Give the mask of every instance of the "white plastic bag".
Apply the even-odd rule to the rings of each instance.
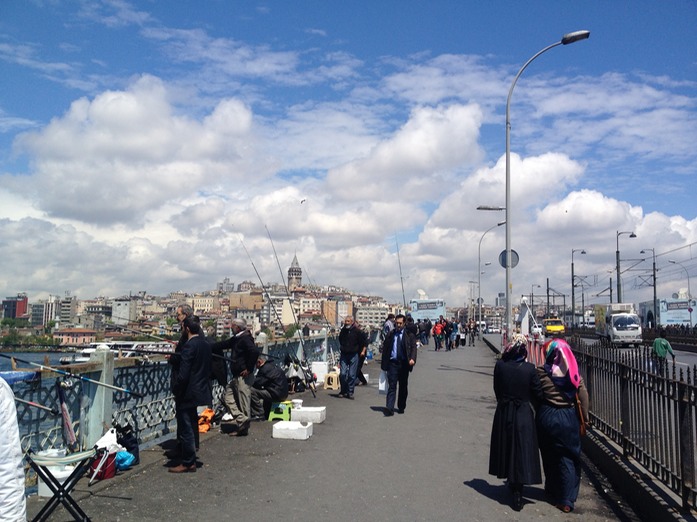
[[[382,370],[381,371],[379,376],[378,385],[378,390],[379,394],[386,395],[388,386],[387,379],[386,371]]]

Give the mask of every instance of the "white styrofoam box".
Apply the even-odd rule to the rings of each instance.
[[[280,421],[274,424],[272,437],[275,438],[285,439],[306,440],[312,435],[313,429],[313,422],[303,423],[296,421]]]
[[[304,407],[297,409],[291,409],[291,420],[299,422],[322,423],[326,418],[326,405],[321,407]]]
[[[54,467],[52,466],[48,468],[50,472],[56,480],[62,484],[64,484],[67,479],[71,475],[75,468],[71,466],[59,467]],[[38,483],[38,496],[43,497],[52,497],[53,493],[49,487],[39,476]]]
[[[316,361],[311,363],[311,369],[312,373],[316,375],[317,379],[317,382],[324,382],[325,375],[328,373],[328,362]]]

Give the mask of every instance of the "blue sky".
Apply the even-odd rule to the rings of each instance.
[[[495,262],[504,245],[504,226],[482,235],[503,216],[475,211],[477,205],[504,205],[505,102],[512,78],[530,56],[572,30],[591,30],[589,40],[552,49],[535,60],[520,78],[511,100],[512,244],[522,260],[513,272],[513,295],[528,294],[535,284],[569,295],[571,249],[587,249],[574,257],[576,274],[584,277],[589,302],[607,302],[618,231],[636,231],[636,240],[621,234],[624,301],[649,300],[652,290],[642,283],[651,264],[639,250],[653,247],[657,255],[659,295],[668,296],[688,286],[685,271],[668,260],[681,261],[694,276],[697,220],[694,202],[697,123],[697,4],[691,1],[643,2],[300,1],[296,2],[7,0],[0,7],[0,244],[3,253],[0,294],[26,292],[33,298],[70,291],[84,298],[140,291],[206,290],[226,276],[237,282],[256,278],[239,240],[243,239],[265,282],[281,280],[265,228],[272,234],[282,267],[296,254],[314,283],[331,284],[402,300],[394,237],[398,239],[407,299],[420,289],[455,306],[471,299],[479,276],[487,303],[504,288],[504,272]]]

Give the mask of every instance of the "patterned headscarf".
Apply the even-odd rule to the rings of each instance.
[[[521,334],[515,334],[505,349],[502,355],[502,359],[505,361],[513,360],[518,361],[524,361],[527,357],[527,339]]]
[[[544,344],[545,356],[545,362],[544,366],[545,370],[555,384],[570,398],[574,397],[580,384],[580,376],[578,370],[577,362],[571,348],[565,340],[561,339],[554,339]]]

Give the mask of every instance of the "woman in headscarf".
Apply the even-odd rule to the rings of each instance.
[[[536,424],[545,475],[545,492],[550,501],[560,510],[567,513],[573,510],[578,496],[580,481],[580,461],[581,447],[580,424],[576,406],[577,394],[580,399],[584,420],[588,422],[588,395],[583,379],[579,374],[576,360],[569,345],[563,339],[554,339],[544,344],[545,356],[545,365],[537,369],[542,386],[543,398],[537,409]]]
[[[489,464],[489,473],[500,478],[505,478],[512,493],[512,508],[519,512],[523,506],[523,484],[540,484],[542,480],[534,416],[530,401],[540,401],[542,392],[539,377],[534,366],[526,361],[527,353],[527,340],[522,335],[516,335],[494,367],[494,390],[497,402],[492,429]]]

